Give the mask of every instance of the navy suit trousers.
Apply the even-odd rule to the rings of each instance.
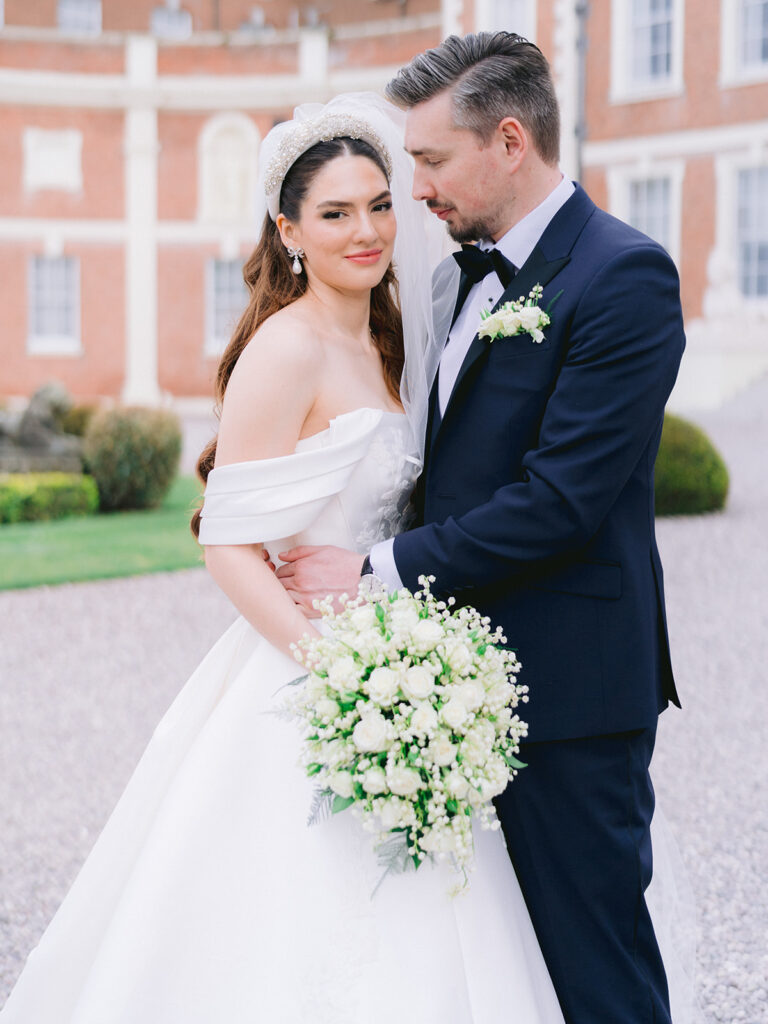
[[[652,855],[649,829],[655,801],[649,769],[656,728],[579,739],[524,744],[520,757],[527,765],[496,803],[508,847],[567,1024],[671,1024],[666,978],[644,895],[652,874]]]

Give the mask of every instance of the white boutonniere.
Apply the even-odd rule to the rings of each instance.
[[[491,341],[528,333],[536,344],[541,343],[544,338],[543,329],[551,324],[549,312],[562,291],[553,298],[546,310],[542,310],[538,304],[543,293],[543,287],[537,283],[530,291],[527,300],[522,295],[518,300],[505,303],[492,313],[485,309],[481,310],[481,321],[478,331],[479,338],[488,337]]]

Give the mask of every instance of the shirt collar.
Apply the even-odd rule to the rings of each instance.
[[[496,244],[491,239],[483,239],[480,243],[480,247],[485,250],[496,248],[519,269],[524,265],[549,224],[557,212],[567,201],[575,191],[575,184],[564,176],[558,184],[542,202],[508,230]]]

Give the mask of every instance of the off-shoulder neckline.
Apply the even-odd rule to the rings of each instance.
[[[372,407],[361,407],[351,411],[337,415],[330,420],[328,426],[322,430],[302,438],[298,438],[297,447],[305,443],[316,439],[331,431],[334,424],[345,418],[357,415],[363,412],[373,412],[380,413],[384,416],[402,417],[406,416],[405,412],[400,412],[380,409]]]

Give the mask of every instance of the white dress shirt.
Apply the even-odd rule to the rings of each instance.
[[[480,311],[484,308],[490,311],[503,295],[504,287],[494,271],[472,287],[450,331],[440,359],[438,371],[438,399],[441,416],[444,414],[461,367],[480,324]],[[511,228],[495,243],[489,239],[480,240],[479,247],[485,250],[496,248],[519,269],[525,264],[545,230],[558,211],[575,191],[574,183],[564,176],[550,194],[535,208]],[[402,585],[393,554],[394,538],[374,545],[370,553],[371,564],[375,573],[392,589],[399,589]]]

